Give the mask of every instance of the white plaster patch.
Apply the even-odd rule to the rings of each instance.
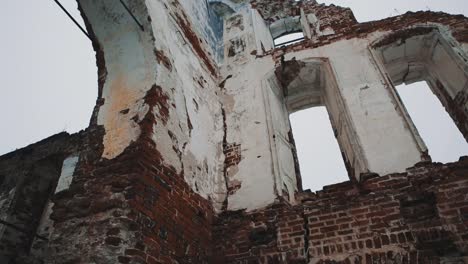
[[[319,21],[316,16],[315,14],[311,13],[309,14],[307,14],[307,18],[310,23],[315,24]]]
[[[462,49],[465,54],[465,57],[468,57],[468,43],[463,43],[462,45]]]
[[[134,141],[140,136],[140,130],[138,124],[132,119],[136,116],[142,117],[141,111],[148,111],[142,105],[144,96],[154,83],[154,77],[157,72],[154,51],[150,34],[136,29],[134,21],[120,5],[115,5],[108,1],[102,1],[82,0],[81,4],[103,49],[106,70],[107,74],[102,93],[104,103],[99,110],[97,123],[104,126],[105,132],[103,143],[104,147],[103,157],[109,159],[117,157]],[[146,11],[141,3],[134,6],[134,11],[137,16]]]
[[[257,10],[253,9],[251,11],[252,23],[255,37],[256,41],[256,47],[255,47],[258,55],[259,55],[263,54],[263,48],[265,51],[273,49],[274,47],[274,42],[270,31],[268,26],[267,26],[265,22],[260,15]],[[245,17],[244,20],[248,20]]]
[[[106,132],[104,136],[104,148],[103,157],[110,159],[114,158],[123,152],[125,149],[131,142],[136,140],[140,134],[140,127],[132,118],[136,115],[141,118],[148,111],[148,107],[143,107],[143,100],[137,101],[137,98],[141,98],[143,96],[143,92],[132,91],[122,75],[119,75],[116,79],[112,80],[110,85],[105,90],[104,97],[106,102],[100,110],[98,118],[98,124],[104,125]],[[126,114],[122,113],[126,110],[128,111]]]
[[[212,76],[202,61],[194,52],[192,46],[183,34],[163,4],[164,1],[150,1],[147,6],[152,18],[152,29],[157,38],[154,44],[157,50],[162,52],[171,59],[172,71],[162,68],[157,72],[156,80],[158,85],[168,94],[170,100],[169,105],[175,104],[175,107],[170,107],[170,116],[165,125],[160,122],[154,127],[153,139],[165,162],[175,168],[178,173],[184,172],[185,181],[191,186],[192,190],[204,197],[213,201],[216,208],[220,210],[220,205],[226,193],[224,179],[222,175],[223,167],[222,154],[220,150],[223,134],[221,107],[217,93],[218,89],[217,85],[219,81]],[[192,12],[202,12],[189,9],[185,9],[189,18],[193,17]],[[196,2],[180,2],[184,6],[192,5]],[[168,5],[175,9],[169,12],[181,12],[178,8]],[[209,49],[203,41],[203,47]],[[195,5],[198,9],[200,5]]]
[[[63,163],[60,178],[59,178],[55,192],[56,193],[61,192],[59,191],[67,190],[71,184],[73,179],[75,169],[77,164],[79,160],[79,156],[78,155],[74,155],[66,158]]]
[[[156,121],[152,138],[165,163],[184,173],[185,180],[195,192],[220,204],[227,192],[224,175],[223,135],[228,143],[240,144],[242,160],[235,168],[231,167],[227,176],[229,182],[239,183],[240,188],[230,195],[228,201],[228,210],[246,209],[253,210],[272,204],[282,192],[285,184],[291,197],[296,189],[295,178],[287,173],[278,175],[278,158],[290,161],[290,152],[286,145],[279,151],[274,145],[275,129],[271,128],[273,122],[280,123],[284,138],[289,127],[286,120],[279,120],[279,104],[275,105],[276,113],[265,98],[265,88],[262,82],[276,67],[272,57],[257,58],[252,51],[273,48],[273,41],[268,27],[256,10],[247,9],[241,10],[236,14],[243,19],[242,29],[237,25],[231,30],[226,30],[223,41],[219,46],[227,51],[232,40],[242,40],[242,50],[230,57],[226,56],[219,80],[208,71],[207,66],[176,22],[175,13],[195,22],[191,27],[199,35],[201,46],[212,55],[218,47],[206,39],[216,33],[212,31],[205,8],[194,0],[181,0],[179,5],[174,5],[172,0],[145,1],[152,22],[151,27],[156,40],[148,40],[146,34],[135,30],[135,24],[127,14],[123,15],[112,7],[106,9],[108,17],[102,18],[99,10],[88,10],[93,24],[104,25],[95,29],[105,49],[108,76],[103,90],[104,104],[99,111],[98,124],[105,126],[103,158],[114,158],[139,137],[140,131],[135,116],[140,120],[150,110],[142,98],[155,82],[169,98],[168,104],[169,112],[167,123]],[[284,54],[286,60],[296,59],[327,58],[330,64],[343,99],[343,111],[352,116],[349,126],[356,130],[358,140],[367,159],[370,170],[381,174],[402,171],[421,160],[420,153],[408,127],[388,92],[388,84],[368,48],[370,43],[386,32],[377,32],[364,39],[342,40],[323,47]],[[301,20],[307,36],[311,35],[309,22],[313,24],[315,35],[335,34],[330,26],[320,32],[320,22],[314,14],[302,14]],[[155,67],[154,48],[169,58],[171,67]],[[67,170],[64,162],[62,188],[68,188],[72,179],[74,167]],[[224,126],[220,100],[225,111],[226,132]],[[231,75],[222,88],[217,85]],[[292,171],[291,167],[283,166],[283,170]]]
[[[258,60],[254,63],[247,64],[243,67],[237,69],[241,72],[235,74],[233,78],[226,87],[227,93],[235,98],[233,107],[227,111],[227,121],[228,129],[227,142],[232,143],[236,143],[241,145],[243,159],[238,165],[238,172],[228,180],[240,182],[241,188],[229,197],[228,204],[228,210],[234,210],[243,209],[252,210],[266,206],[274,201],[276,197],[275,186],[275,180],[272,165],[272,160],[270,144],[270,135],[268,131],[266,120],[266,112],[262,87],[260,80],[273,65],[271,58]]]
[[[295,57],[299,60],[314,57],[324,57],[329,59],[336,76],[337,82],[343,96],[366,157],[368,161],[369,170],[383,175],[396,172],[404,172],[406,168],[410,167],[421,160],[421,155],[410,130],[403,119],[395,109],[395,105],[388,93],[384,78],[375,66],[368,50],[369,39],[344,40],[311,50],[305,50],[286,54],[286,61]],[[361,89],[368,86],[370,89]]]
[[[328,27],[324,29],[321,33],[323,36],[326,36],[335,34],[335,31],[330,27]]]

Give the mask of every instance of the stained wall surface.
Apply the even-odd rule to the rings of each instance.
[[[178,0],[130,1],[127,9],[120,2],[79,0],[79,6],[93,41],[98,68],[99,95],[89,128],[77,135],[62,135],[1,157],[0,176],[4,179],[0,195],[0,252],[4,263],[182,263],[456,263],[467,259],[466,213],[467,165],[465,157],[455,164],[431,164],[427,149],[395,91],[394,84],[426,79],[464,135],[468,138],[468,46],[467,17],[429,12],[410,13],[380,21],[358,24],[350,9],[319,4],[314,1],[246,0],[201,1]],[[291,112],[319,105],[326,106],[351,181],[325,188],[316,194],[303,191],[289,119]],[[286,33],[290,29],[304,32],[305,39],[289,46],[274,47],[273,38]]]

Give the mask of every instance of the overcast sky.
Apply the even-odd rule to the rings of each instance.
[[[1,34],[0,49],[0,81],[1,85],[0,108],[1,131],[0,148],[0,155],[18,148],[25,146],[62,131],[76,132],[87,127],[97,95],[97,70],[94,52],[90,41],[66,16],[52,0],[4,0],[0,9],[0,30]],[[60,0],[71,13],[81,21],[75,1],[69,0]]]
[[[1,85],[0,110],[1,130],[0,155],[25,146],[62,131],[76,132],[87,127],[97,94],[97,70],[95,64],[95,56],[90,42],[55,4],[53,0],[4,0],[0,12],[0,29],[2,33],[0,44],[0,79]],[[327,127],[328,121],[323,108],[321,116],[313,116],[313,113],[301,112],[292,117],[293,127],[299,150],[304,186],[316,190],[327,184],[346,180],[346,174],[340,166],[341,158],[338,154],[336,141]],[[368,21],[404,13],[408,11],[429,10],[468,15],[468,0],[396,0],[392,1],[360,0],[341,0],[321,2],[351,7],[359,21]],[[60,0],[75,17],[81,21],[74,0]],[[419,89],[405,89],[411,93],[410,99],[420,104],[427,101],[414,92]],[[444,150],[452,150],[451,144],[456,146],[461,144],[456,143],[442,143]],[[309,133],[315,133],[318,142],[311,142]],[[455,137],[447,132],[443,132],[446,139]],[[307,151],[319,149],[315,157]],[[295,131],[303,131],[305,140]],[[308,165],[323,165],[321,169]],[[331,152],[330,156],[326,158],[325,152]],[[306,125],[299,129],[296,124]],[[314,120],[322,120],[320,125]],[[311,127],[311,118],[315,127]],[[314,162],[323,157],[322,161]],[[316,112],[321,110],[311,109]]]

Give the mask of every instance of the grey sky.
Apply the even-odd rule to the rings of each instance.
[[[2,84],[0,101],[0,114],[2,137],[0,141],[0,155],[35,142],[61,131],[76,132],[87,127],[97,94],[97,70],[95,64],[95,56],[90,42],[55,4],[52,0],[5,0],[0,11],[0,29],[2,33],[0,45],[0,80]],[[468,15],[468,0],[396,0],[392,1],[360,0],[326,0],[321,2],[351,7],[359,21],[373,20],[404,13],[409,10],[430,10]],[[304,186],[315,190],[328,183],[338,182],[345,179],[338,165],[332,162],[326,172],[320,172],[315,169],[303,168]],[[60,0],[76,19],[81,19],[74,0]],[[300,123],[310,124],[310,116],[301,118]],[[314,127],[304,127],[303,131],[314,131]],[[301,166],[310,164],[310,162],[302,162]],[[318,177],[329,182],[319,182]],[[309,176],[317,174],[317,178]]]
[[[0,32],[2,32],[0,46],[0,71],[1,93],[0,114],[1,126],[0,154],[22,147],[64,130],[71,132],[75,132],[87,127],[88,123],[97,95],[97,71],[94,52],[91,43],[83,33],[78,30],[52,0],[7,0],[2,2],[0,10]],[[75,1],[69,0],[62,0],[63,4],[81,21]]]
[[[419,82],[407,86],[403,85],[398,86],[397,90],[406,108],[418,130],[418,131],[428,147],[429,153],[434,161],[441,162],[450,162],[457,161],[460,156],[468,155],[468,145],[451,118],[445,110],[439,99],[431,91],[426,82]]]

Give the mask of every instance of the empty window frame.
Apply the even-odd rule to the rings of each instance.
[[[344,181],[351,179],[359,181],[361,174],[367,172],[367,163],[365,159],[353,125],[329,62],[325,60],[312,58],[301,62],[303,66],[297,76],[297,80],[290,83],[280,89],[284,96],[277,96],[268,105],[273,106],[272,102],[276,102],[277,107],[270,107],[271,111],[283,108],[279,105],[284,105],[285,109],[279,111],[287,114],[288,130],[292,130],[291,136],[297,137],[288,141],[293,145],[292,150],[296,149],[299,157],[298,162],[295,166],[298,188],[302,189],[307,188],[315,190],[321,190],[323,186]],[[309,154],[300,154],[309,151],[327,152],[331,150],[334,152],[326,158],[330,161],[327,166],[331,169],[337,169],[331,176],[329,171],[304,168],[315,164],[320,165],[327,164],[322,161],[311,158]],[[278,163],[288,163],[287,159],[281,158]],[[312,143],[310,139],[315,140],[321,143]],[[322,142],[327,142],[321,151]],[[296,116],[303,116],[298,122]],[[281,69],[287,71],[288,66]],[[319,136],[325,134],[326,139]],[[281,73],[277,72],[274,79]],[[302,167],[300,174],[297,170]],[[269,87],[281,86],[277,84]],[[322,157],[321,153],[315,156]],[[305,183],[310,180],[314,183]],[[280,116],[277,112],[274,116]],[[282,123],[278,121],[272,123]],[[304,184],[299,183],[304,180]]]
[[[402,84],[396,87],[398,93],[406,109],[417,129],[419,134],[424,141],[427,147],[432,160],[436,162],[445,162],[443,163],[458,161],[460,156],[468,155],[468,144],[459,130],[435,94],[430,89],[427,83],[423,81],[407,85]]]
[[[270,32],[273,39],[275,47],[290,45],[304,40],[304,35],[299,15],[295,17],[289,17],[276,21],[269,26]]]
[[[448,162],[457,160],[453,155],[464,155],[465,151],[458,150],[448,154],[448,146],[444,147],[437,147],[433,141],[437,141],[437,144],[456,144],[460,147],[467,148],[462,139],[455,143],[449,143],[447,138],[439,135],[436,140],[427,135],[436,131],[457,137],[458,132],[454,132],[450,127],[457,126],[457,130],[465,137],[465,143],[468,138],[468,115],[466,115],[466,105],[459,98],[463,98],[468,86],[468,67],[465,55],[447,41],[437,28],[430,28],[424,27],[398,31],[382,39],[374,44],[374,50],[383,64],[384,70],[388,75],[395,86],[423,81],[431,88],[429,89],[410,87],[400,87],[395,90],[400,96],[408,111],[403,111],[414,134],[420,145],[422,150],[428,150],[434,161]],[[435,121],[431,115],[436,114],[440,116],[449,115],[453,122],[439,120]],[[421,122],[430,122],[435,123],[429,133]],[[421,121],[414,112],[423,111],[426,121]],[[435,103],[431,103],[436,97],[445,110],[436,111],[442,108]],[[418,98],[412,102],[408,102],[408,98]],[[446,148],[445,155],[443,150],[436,149]],[[415,110],[414,104],[419,105]]]
[[[336,138],[325,106],[318,106],[290,114],[290,120],[296,148],[302,179],[302,185],[303,189],[309,189],[313,191],[321,190],[325,186],[349,180],[348,173]]]
[[[285,35],[284,35],[275,39],[274,40],[275,47],[285,46],[293,44],[301,41],[304,40],[304,36],[303,32],[294,32],[296,33],[292,33]]]

